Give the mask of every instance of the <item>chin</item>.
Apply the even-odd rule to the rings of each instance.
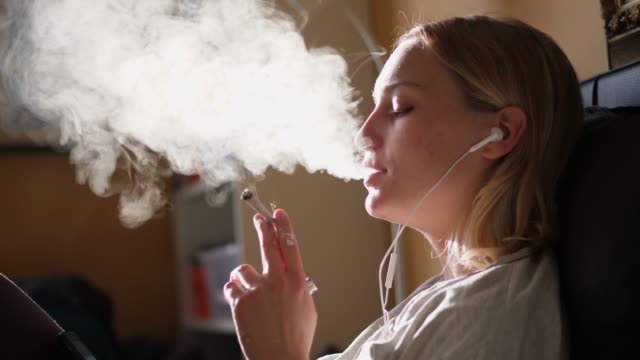
[[[389,219],[389,212],[383,200],[380,196],[379,192],[375,191],[375,192],[370,191],[366,198],[365,203],[365,208],[368,214],[373,217],[379,219],[389,221],[393,221]]]
[[[365,201],[365,209],[369,215],[375,218],[397,224],[403,224],[407,219],[410,210],[396,201],[392,201],[397,199],[396,197],[382,196],[381,192],[374,189],[370,189]]]

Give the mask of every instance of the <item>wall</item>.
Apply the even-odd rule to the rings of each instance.
[[[568,55],[582,80],[607,70],[606,44],[603,21],[600,16],[600,5],[598,1],[567,0],[464,0],[452,2],[445,0],[397,0],[393,1],[383,0],[375,0],[374,8],[375,33],[381,44],[387,47],[393,43],[393,39],[411,24],[475,13],[482,13],[516,17],[536,27],[552,36]]]
[[[535,1],[517,0],[504,3],[508,4],[507,11],[509,15],[516,17],[538,28],[552,36],[566,53],[574,66],[580,79],[585,79],[608,70],[604,22],[600,16],[600,3],[596,1],[572,0],[539,0]]]
[[[0,151],[0,261],[0,272],[14,278],[45,275],[53,273],[65,274],[72,273],[82,275],[98,288],[108,293],[112,297],[115,313],[115,330],[121,338],[137,335],[151,336],[172,339],[177,335],[177,318],[173,251],[169,216],[159,217],[134,230],[124,229],[118,221],[117,198],[98,198],[87,187],[76,183],[74,169],[69,165],[67,156],[58,154]]]
[[[552,36],[565,51],[576,70],[580,79],[585,79],[607,70],[606,44],[599,2],[595,1],[569,0],[462,0],[458,1],[436,0],[374,0],[374,16],[375,34],[381,45],[390,49],[395,38],[409,28],[412,24],[475,13],[490,14],[515,17],[527,22]],[[430,248],[425,239],[418,233],[411,231],[406,235],[405,258],[406,287],[409,292],[429,277],[440,271],[440,264],[432,257]]]
[[[374,15],[375,33],[377,38],[382,46],[389,48],[396,38],[414,24],[426,22],[463,14],[472,13],[500,13],[503,7],[503,0],[459,0],[455,1],[445,0],[374,0]]]

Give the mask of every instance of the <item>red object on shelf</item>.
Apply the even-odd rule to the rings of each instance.
[[[211,319],[211,308],[208,296],[207,284],[204,266],[199,263],[194,263],[191,268],[192,282],[194,290],[195,305],[196,317],[200,319]]]
[[[199,174],[194,174],[192,175],[188,175],[187,178],[187,182],[190,183],[197,183],[201,181],[202,179],[201,175]]]

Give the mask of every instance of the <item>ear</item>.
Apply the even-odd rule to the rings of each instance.
[[[489,144],[484,147],[481,152],[482,156],[488,159],[498,159],[510,153],[514,147],[518,144],[527,127],[527,117],[523,110],[516,106],[508,106],[495,113],[494,126],[498,127],[503,131],[504,135],[502,140],[496,141]]]

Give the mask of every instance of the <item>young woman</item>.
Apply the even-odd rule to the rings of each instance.
[[[365,165],[372,169],[364,184],[368,191],[365,208],[373,217],[407,225],[423,233],[439,256],[444,271],[427,282],[361,334],[342,354],[332,355],[326,359],[564,359],[567,353],[567,342],[553,258],[546,246],[555,236],[555,187],[581,130],[583,110],[577,77],[567,57],[549,36],[517,20],[482,16],[454,18],[419,26],[402,36],[380,75],[374,89],[375,108],[362,127],[355,142],[365,153]],[[282,248],[289,265],[287,273],[282,270],[276,241],[284,236],[293,237],[293,228],[284,210],[275,212],[277,230],[258,214],[254,219],[261,240],[265,270],[262,275],[246,264],[233,271],[224,292],[231,306],[241,345],[248,359],[308,359],[316,321],[315,305],[305,286],[305,275],[296,243]],[[500,129],[501,136],[470,153],[468,149],[491,134],[494,128]],[[429,197],[412,212],[427,190],[433,190]]]

